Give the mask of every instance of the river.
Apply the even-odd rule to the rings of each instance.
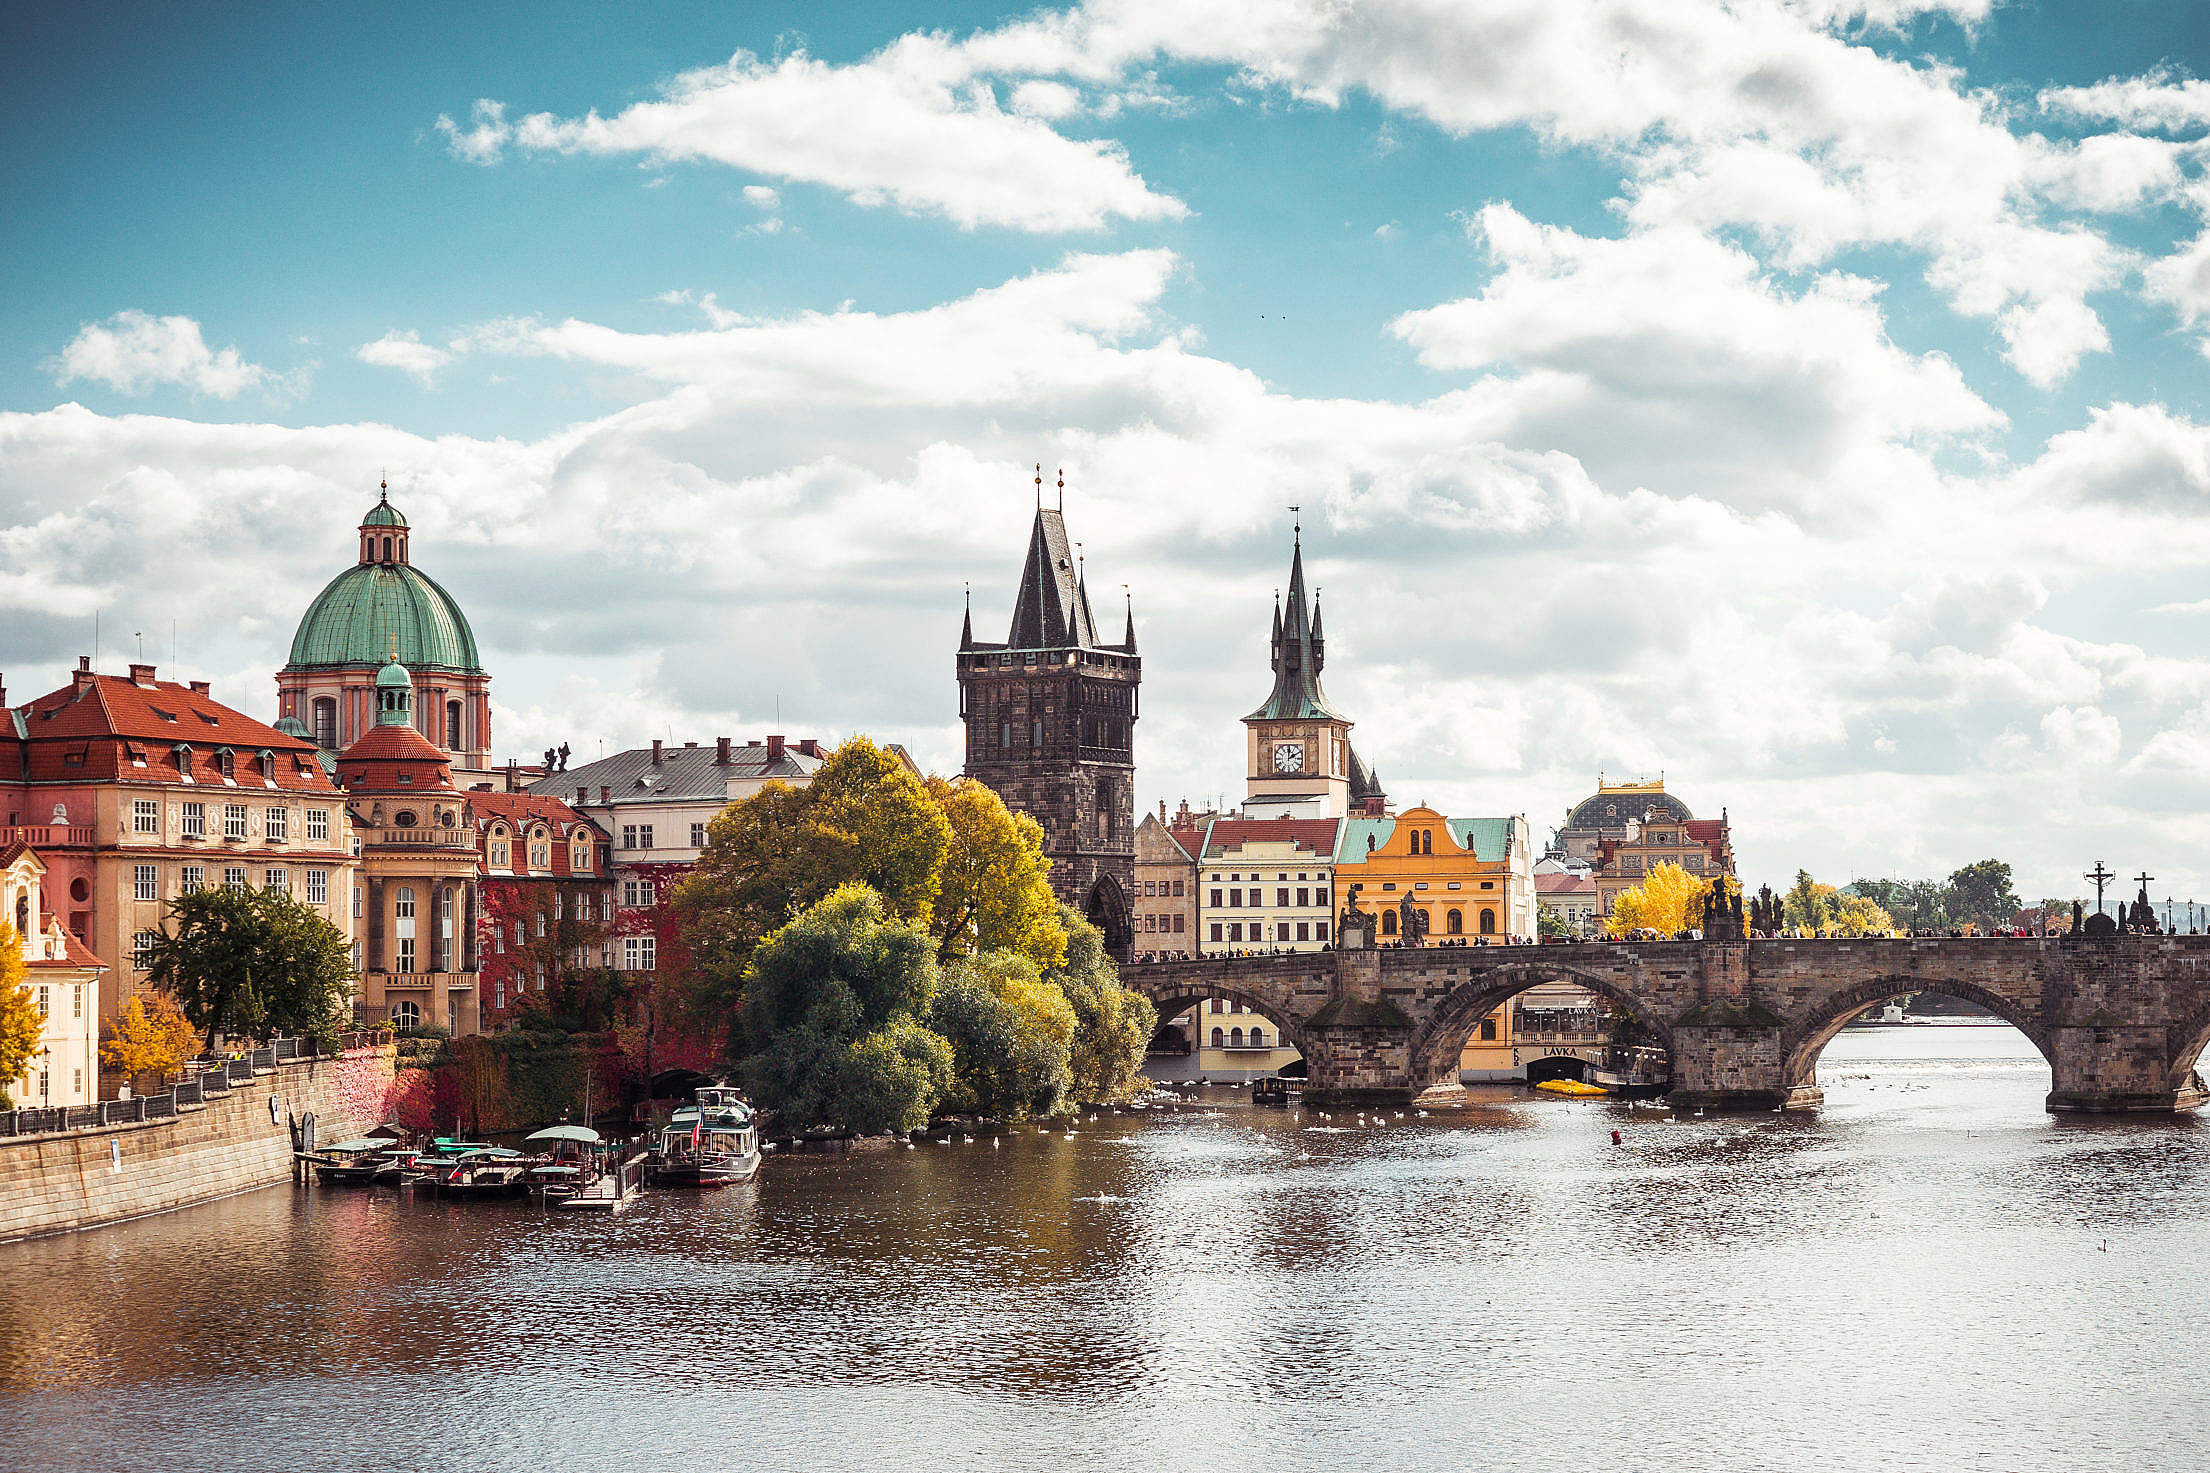
[[[1902,1027],[1845,1031],[1820,1064],[1828,1102],[1817,1113],[1677,1119],[1664,1107],[1526,1097],[1366,1122],[1236,1105],[1081,1122],[1076,1132],[836,1158],[770,1157],[758,1182],[711,1197],[656,1193],[618,1220],[551,1219],[530,1208],[283,1187],[107,1230],[0,1248],[0,1465],[40,1470],[241,1469],[1130,1469],[2197,1469],[2210,1462],[2197,1328],[2210,1298],[2210,1128],[2192,1122],[2055,1119],[2041,1110],[2049,1073],[2022,1037],[2003,1027]]]

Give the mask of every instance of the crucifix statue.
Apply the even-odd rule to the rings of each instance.
[[[2102,911],[2104,903],[2104,893],[2106,884],[2117,877],[2114,872],[2109,871],[2102,861],[2098,860],[2093,870],[2082,876],[2095,885],[2097,893],[2097,906],[2098,914]]]

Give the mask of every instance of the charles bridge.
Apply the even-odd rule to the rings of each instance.
[[[2025,1033],[2051,1065],[2050,1111],[2168,1113],[2195,1109],[2209,1098],[2193,1066],[2210,1035],[2210,937],[2104,933],[2041,938],[1741,939],[1348,949],[1124,965],[1121,978],[1169,1017],[1210,996],[1240,1001],[1272,1020],[1309,1066],[1308,1100],[1344,1104],[1394,1104],[1456,1077],[1459,1054],[1478,1021],[1519,992],[1549,981],[1578,984],[1621,1008],[1671,1054],[1674,1105],[1769,1109],[1816,1105],[1815,1061],[1830,1038],[1865,1008],[1902,993],[1930,992],[1977,1003]]]

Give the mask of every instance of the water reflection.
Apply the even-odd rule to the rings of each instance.
[[[1366,1123],[1236,1106],[1080,1124],[1078,1133],[906,1149],[852,1158],[772,1158],[756,1183],[704,1198],[657,1194],[614,1221],[549,1217],[531,1208],[283,1188],[111,1230],[0,1249],[0,1388],[14,1445],[53,1467],[574,1468],[605,1462],[822,1469],[908,1466],[1341,1469],[1513,1464],[1958,1468],[2198,1467],[2207,1446],[2186,1350],[2210,1281],[2205,1182],[2210,1134],[2190,1123],[2054,1119],[2043,1112],[2047,1067],[2007,1028],[1848,1030],[1820,1061],[1828,1104],[1814,1115],[1682,1118],[1661,1107],[1524,1098]]]

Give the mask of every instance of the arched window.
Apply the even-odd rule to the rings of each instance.
[[[1382,910],[1382,920],[1381,931],[1384,936],[1393,936],[1398,934],[1397,912],[1391,908]]]
[[[1244,1031],[1239,1027],[1232,1030],[1230,1034],[1230,1047],[1243,1047],[1244,1039]]]
[[[1254,1027],[1250,1034],[1250,1044],[1256,1048],[1263,1048],[1268,1043],[1263,1029]]]
[[[328,749],[335,749],[338,745],[338,712],[336,699],[326,696],[317,698],[312,702],[313,736],[318,746]]]
[[[411,1000],[402,1000],[393,1005],[391,1012],[391,1021],[396,1028],[409,1029],[418,1027],[421,1022],[421,1012],[417,1003]]]
[[[1461,909],[1452,908],[1446,912],[1446,933],[1454,935],[1463,934],[1463,917]]]
[[[1496,917],[1493,909],[1484,908],[1480,913],[1480,933],[1484,935],[1491,935],[1496,934]]]
[[[450,751],[459,751],[462,747],[462,704],[458,701],[449,701],[446,706],[446,737],[445,746]]]
[[[1216,1048],[1225,1047],[1225,1034],[1222,1028],[1215,1026],[1211,1032],[1211,1046]]]
[[[387,536],[382,539],[382,560],[386,562],[391,561],[393,553],[393,539]]]

